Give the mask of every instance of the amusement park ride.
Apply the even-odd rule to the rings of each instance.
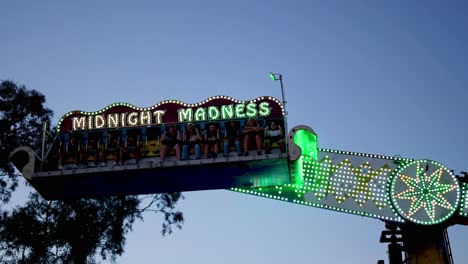
[[[283,93],[283,101],[266,96],[247,101],[238,100],[225,96],[215,96],[194,105],[174,100],[163,101],[151,107],[143,108],[124,103],[115,103],[95,112],[72,111],[62,117],[57,127],[58,136],[45,155],[41,158],[29,147],[18,147],[11,155],[11,161],[22,174],[43,197],[50,200],[84,198],[105,196],[222,189],[308,206],[338,211],[383,220],[388,230],[382,232],[380,242],[389,244],[389,263],[453,263],[446,228],[451,225],[468,223],[468,190],[467,175],[458,176],[450,169],[435,161],[318,148],[317,136],[313,129],[307,126],[297,126],[290,129],[288,135],[282,130],[286,125]],[[224,148],[227,132],[232,122],[237,129],[237,138]],[[203,138],[213,125],[219,149],[208,147],[209,138]],[[188,123],[193,127],[198,139],[189,143],[184,141],[193,131],[188,129]],[[257,137],[264,143],[271,144],[271,152],[257,146]],[[251,134],[245,129],[253,124],[259,128],[257,134]],[[282,81],[281,75],[272,75],[272,79]],[[268,142],[269,130],[276,139]],[[208,152],[199,154],[205,144]],[[279,128],[271,129],[272,120]],[[167,151],[167,157],[162,157],[161,150]],[[255,119],[255,123],[250,124],[248,119]],[[286,149],[281,147],[282,142],[286,143]],[[241,151],[235,146],[245,146]],[[176,139],[168,143],[167,138]]]

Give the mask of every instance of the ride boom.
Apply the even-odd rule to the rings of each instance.
[[[273,97],[265,96],[246,101],[239,100],[226,96],[214,96],[194,105],[174,100],[167,100],[150,107],[142,108],[124,103],[114,103],[97,112],[72,111],[62,117],[58,125],[58,135],[44,159],[40,160],[34,151],[28,147],[20,147],[11,154],[11,161],[39,193],[47,199],[72,199],[105,196],[200,190],[223,189],[304,205],[375,218],[397,223],[412,223],[425,226],[443,223],[466,223],[468,219],[468,185],[445,166],[435,161],[369,154],[318,148],[317,135],[309,126],[296,126],[287,133],[281,129],[287,127],[283,104]]]

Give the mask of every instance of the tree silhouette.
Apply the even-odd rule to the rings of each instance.
[[[123,253],[126,240],[125,236],[131,230],[135,220],[142,220],[144,212],[161,213],[164,217],[162,225],[162,235],[171,234],[173,226],[180,229],[183,222],[183,214],[174,207],[183,196],[179,193],[161,194],[141,196],[124,196],[95,199],[85,199],[61,201],[46,201],[37,192],[33,191],[25,205],[19,206],[8,211],[4,209],[0,212],[0,263],[95,263],[98,256],[104,259],[114,259]],[[45,96],[34,90],[29,90],[22,86],[10,81],[1,81],[0,86],[0,135],[1,145],[0,164],[0,175],[6,175],[0,178],[0,198],[4,203],[8,202],[18,182],[14,168],[8,160],[9,153],[17,147],[24,145],[30,147],[39,152],[41,144],[42,123],[49,123],[52,116],[52,111],[44,106]]]

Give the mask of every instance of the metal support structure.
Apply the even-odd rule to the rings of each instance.
[[[389,264],[402,264],[407,262],[401,258],[404,251],[403,242],[404,242],[402,230],[398,230],[397,226],[389,223],[386,223],[387,230],[382,231],[380,239],[380,243],[389,243],[388,248]]]
[[[388,243],[388,252],[389,264],[454,264],[447,231],[444,227],[430,227],[416,226],[411,224],[398,225],[387,221],[385,226],[387,230],[382,231],[380,239],[380,243]],[[404,254],[405,259],[401,259]]]
[[[446,247],[446,251],[448,256],[449,263],[454,263],[453,258],[453,257],[449,240],[449,238],[448,234],[447,229],[444,229],[443,233],[444,239],[444,243]]]
[[[454,264],[449,242],[445,227],[426,227],[410,225],[407,224],[401,227],[404,240],[404,248],[408,257],[407,263],[414,264]]]

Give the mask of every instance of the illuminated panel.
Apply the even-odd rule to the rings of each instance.
[[[405,222],[393,208],[388,191],[388,185],[392,175],[392,171],[413,160],[408,159],[378,155],[323,149],[319,149],[317,159],[306,155],[302,157],[303,184],[290,184],[265,188],[237,188],[232,190],[244,193],[320,208],[327,209],[395,222]],[[302,144],[295,139],[295,144]]]
[[[463,216],[468,217],[468,184],[464,183],[462,185],[462,196],[460,208],[460,215]]]
[[[218,121],[222,119],[241,119],[251,117],[279,119],[284,117],[284,106],[278,99],[268,96],[264,96],[248,101],[234,99],[228,96],[214,96],[195,104],[190,104],[177,100],[166,100],[152,106],[144,108],[135,106],[127,103],[114,103],[98,111],[91,112],[77,111],[73,111],[66,114],[60,119],[57,128],[58,132],[67,133],[71,131],[116,128],[133,127],[177,123],[182,123],[196,121],[205,122]]]
[[[304,196],[298,197],[297,202],[307,204],[349,213],[387,220],[400,222],[403,220],[393,209],[392,205],[388,202],[389,198],[387,188],[387,184],[390,179],[391,173],[398,166],[392,157],[386,157],[375,155],[323,150],[319,152],[319,161],[315,163],[313,174],[307,176],[304,187],[297,191],[297,193]]]
[[[313,172],[312,162],[318,160],[318,151],[317,136],[312,132],[305,129],[298,129],[294,134],[293,141],[294,139],[294,144],[298,146],[301,150],[301,154],[298,160],[295,161],[292,165],[292,171],[294,182],[297,186],[302,186],[304,183],[305,174],[309,174]]]
[[[437,162],[428,160],[418,160],[405,165],[398,169],[395,173],[391,185],[390,192],[393,204],[400,215],[412,222],[425,225],[431,225],[440,223],[448,219],[458,208],[460,199],[460,186],[454,174],[444,166]]]

